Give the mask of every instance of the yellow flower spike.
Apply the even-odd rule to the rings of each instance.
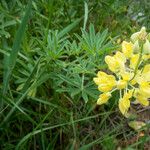
[[[117,83],[117,89],[124,89],[127,85],[127,81],[123,80],[119,80]]]
[[[104,93],[99,96],[99,98],[96,104],[100,105],[108,102],[108,100],[111,96],[111,93],[115,91],[116,90],[120,91],[120,98],[118,104],[118,106],[121,112],[125,117],[129,117],[129,115],[128,111],[130,107],[130,100],[133,96],[134,103],[136,102],[144,106],[149,106],[150,104],[150,100],[149,102],[150,96],[150,62],[149,64],[150,56],[150,33],[149,36],[146,32],[146,30],[144,26],[140,31],[136,33],[131,36],[132,42],[133,43],[124,41],[122,43],[122,52],[118,51],[112,56],[109,56],[109,55],[105,57],[105,61],[108,66],[108,69],[113,72],[114,76],[101,71],[98,72],[97,77],[93,79],[96,84],[97,84],[99,92],[100,91]]]
[[[124,41],[122,43],[122,51],[127,58],[130,58],[132,56],[133,50],[133,44],[130,42],[131,43]]]
[[[93,79],[96,84],[98,85],[98,89],[102,92],[107,92],[112,90],[116,85],[116,80],[114,76],[113,75],[109,75],[104,72],[100,71],[99,71],[96,78]]]
[[[130,62],[130,68],[135,69],[139,60],[140,55],[139,54],[135,54],[131,57]]]
[[[111,93],[109,92],[105,93],[104,93],[100,95],[98,101],[97,99],[97,104],[100,105],[107,103],[110,97],[111,97]]]

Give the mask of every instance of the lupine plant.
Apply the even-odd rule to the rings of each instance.
[[[130,113],[129,108],[131,107],[131,103],[139,103],[144,106],[149,106],[150,90],[150,57],[150,41],[149,43],[150,34],[147,33],[145,27],[142,27],[140,31],[135,33],[131,36],[131,40],[130,42],[124,41],[122,42],[122,46],[121,50],[119,50],[114,54],[112,56],[108,55],[105,57],[105,61],[108,66],[108,70],[104,71],[106,72],[100,71],[97,73],[97,77],[94,78],[94,81],[98,87],[98,90],[103,93],[101,93],[97,101],[97,104],[100,105],[108,102],[108,101],[111,97],[112,93],[118,90],[120,94],[120,98],[118,100],[118,104],[120,112],[126,117],[130,117]],[[110,73],[105,73],[108,72]]]

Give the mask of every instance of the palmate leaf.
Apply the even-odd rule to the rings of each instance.
[[[92,80],[90,82],[90,76],[89,78],[87,74],[86,74],[87,76],[84,75],[80,76],[76,73],[71,76],[57,75],[58,79],[56,80],[62,80],[63,82],[59,84],[56,90],[56,91],[61,93],[62,92],[66,92],[73,98],[75,98],[76,95],[78,98],[82,98],[83,99],[85,103],[87,103],[89,99],[97,99],[98,97],[98,93],[96,89],[95,88],[94,84]]]
[[[109,38],[108,31],[107,29],[102,32],[97,32],[96,34],[94,27],[93,23],[92,25],[91,23],[89,27],[89,32],[88,32],[83,29],[82,30],[82,36],[80,36],[76,34],[75,33],[76,37],[80,40],[80,43],[82,47],[82,49],[86,51],[86,53],[91,55],[92,53],[93,57],[95,55],[102,55],[106,53],[106,48],[108,52],[109,51],[113,49],[115,49],[115,47],[113,46],[111,41],[108,41]]]

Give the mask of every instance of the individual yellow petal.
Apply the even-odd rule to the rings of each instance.
[[[138,102],[145,106],[149,106],[148,96],[141,92],[142,91],[138,88],[136,88],[134,92],[134,96]]]
[[[121,101],[123,100],[121,98],[119,101],[119,109],[124,116],[127,111],[126,107],[125,107]]]
[[[144,68],[141,73],[141,80],[142,78],[141,83],[144,82],[150,82],[150,64],[146,65],[145,64]]]
[[[142,59],[147,61],[148,60],[150,59],[150,54],[146,55],[147,54],[143,54]]]
[[[139,91],[143,96],[144,96],[148,98],[150,98],[150,83],[148,82],[143,82],[140,84]]]
[[[119,64],[114,57],[110,56],[106,56],[105,59],[106,64],[107,64],[109,69],[113,72],[117,72],[119,69]]]
[[[130,42],[131,43],[124,41],[122,43],[122,51],[127,58],[130,58],[132,56],[133,50],[133,44]]]
[[[125,99],[123,98],[119,100],[119,109],[124,116],[126,116],[127,113],[130,106],[130,102],[129,99]]]
[[[148,65],[145,65],[143,71],[142,72],[143,74],[148,73],[150,73],[150,64],[146,64]]]
[[[107,84],[101,84],[98,86],[98,90],[102,92],[108,92],[112,90],[113,88],[111,85]]]
[[[102,71],[98,71],[97,75],[98,77],[102,77],[108,75],[106,73]]]
[[[121,72],[121,75],[124,81],[128,81],[132,79],[134,75],[134,73],[126,72]]]
[[[107,102],[111,96],[111,93],[109,92],[105,93],[104,93],[100,95],[98,100],[97,101],[98,106],[99,105],[107,103]]]
[[[121,63],[125,63],[126,62],[126,58],[123,52],[122,54],[120,51],[117,51],[115,55],[114,54],[114,58],[118,61],[119,65]]]
[[[130,62],[130,68],[135,69],[139,60],[140,55],[139,54],[135,54],[131,57]]]
[[[149,106],[149,102],[147,98],[141,95],[139,95],[138,94],[137,99],[141,104],[145,106]]]
[[[130,99],[133,95],[133,91],[135,90],[131,89],[133,90],[129,90],[126,94],[125,92],[124,97],[126,99]]]
[[[123,99],[122,97],[119,101],[119,108],[122,114],[127,117],[128,113],[127,113],[130,107],[130,100],[128,100],[132,97],[133,91],[134,90],[129,90],[128,92],[124,94]]]
[[[98,85],[100,84],[100,78],[95,77],[94,79],[93,77],[93,80],[97,86]]]

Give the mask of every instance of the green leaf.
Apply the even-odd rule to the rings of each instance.
[[[86,2],[84,2],[84,7],[85,11],[84,16],[84,21],[83,30],[87,29],[86,28],[86,26],[88,18],[88,6]]]
[[[66,27],[61,31],[60,32],[58,35],[59,38],[63,37],[63,36],[73,29],[75,26],[76,28],[77,23],[78,25],[81,20],[81,19],[82,18],[78,19]]]
[[[136,131],[140,130],[141,129],[145,126],[147,125],[143,122],[141,121],[131,121],[127,123],[129,124],[128,125],[133,129]]]
[[[4,96],[7,92],[9,81],[12,74],[12,72],[15,66],[19,50],[20,50],[20,46],[25,30],[29,17],[31,10],[31,1],[29,1],[28,6],[27,6],[24,18],[23,18],[19,28],[16,34],[14,42],[12,48],[12,50],[9,57],[5,57],[4,64],[5,65],[3,77],[3,87],[2,92]],[[1,108],[3,108],[3,100],[1,100]]]

